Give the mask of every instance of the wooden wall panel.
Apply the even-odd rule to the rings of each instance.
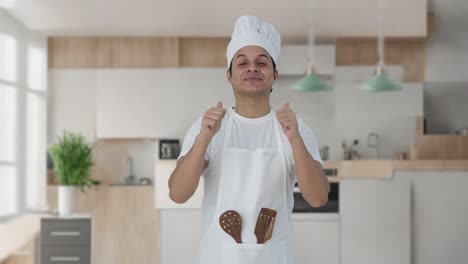
[[[226,49],[229,42],[231,38],[180,38],[180,67],[226,67]]]
[[[49,68],[152,68],[175,67],[226,67],[225,53],[229,38],[193,38],[183,37],[179,38],[147,37],[113,37],[109,38],[101,37],[50,37],[49,42]],[[387,39],[385,49],[385,60],[388,65],[404,65],[404,82],[424,82],[425,54],[425,39]],[[373,38],[338,38],[336,42],[336,64],[340,66],[361,65],[376,65],[378,61],[377,47],[377,40]]]
[[[71,37],[61,38],[54,38],[48,38],[49,62],[49,68],[93,68],[96,66],[95,59],[96,55],[97,45],[96,39],[92,38]]]
[[[403,82],[424,82],[425,54],[425,40],[421,39],[387,39],[385,42],[385,63],[388,65],[402,65],[404,69],[404,73]],[[339,38],[336,42],[336,65],[339,66],[364,65],[376,65],[379,60],[377,50],[377,40],[368,38]]]
[[[112,37],[108,38],[102,37],[51,37],[49,40],[49,68],[154,68],[179,67],[179,38],[140,37],[135,38],[125,37]]]

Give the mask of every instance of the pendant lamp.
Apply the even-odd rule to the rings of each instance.
[[[361,86],[361,90],[366,91],[375,92],[398,91],[402,89],[402,85],[391,80],[385,75],[384,68],[384,45],[383,22],[383,0],[379,0],[378,4],[379,4],[378,26],[379,26],[378,46],[378,50],[379,60],[377,67],[376,72],[368,81]]]
[[[327,91],[332,89],[331,86],[321,80],[319,76],[317,71],[314,66],[315,56],[314,43],[315,45],[314,23],[312,22],[309,28],[307,54],[308,67],[306,72],[306,76],[297,82],[293,85],[293,89],[297,91],[308,92],[312,92]],[[314,15],[313,11],[315,7],[314,2],[316,0],[311,0],[311,8],[312,10],[311,15],[313,21]]]

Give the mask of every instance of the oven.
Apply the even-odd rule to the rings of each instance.
[[[335,182],[330,182],[330,190],[327,203],[321,207],[317,208],[311,207],[303,197],[300,191],[297,182],[294,188],[294,202],[293,213],[339,213],[339,181]],[[337,177],[337,169],[324,169],[324,172],[327,177]]]

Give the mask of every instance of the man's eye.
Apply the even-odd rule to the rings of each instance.
[[[239,64],[239,66],[243,66],[246,65],[246,62],[243,62]]]
[[[258,63],[260,66],[265,66],[267,64],[265,63],[262,62]]]

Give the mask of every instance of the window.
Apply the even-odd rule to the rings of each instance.
[[[0,216],[7,216],[15,214],[18,210],[17,193],[17,179],[18,175],[17,170],[18,165],[17,156],[17,115],[18,117],[17,104],[18,100],[16,82],[16,65],[17,61],[16,56],[16,40],[11,36],[0,33]]]
[[[0,31],[0,221],[27,211],[43,210],[46,206],[46,124],[47,72],[46,41],[45,37],[32,35],[23,28],[19,28],[18,24],[12,23],[17,28],[8,28],[8,33]],[[5,19],[4,15],[0,12],[0,20]],[[7,16],[7,20],[14,20]]]

